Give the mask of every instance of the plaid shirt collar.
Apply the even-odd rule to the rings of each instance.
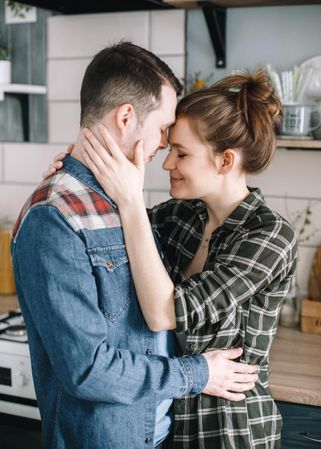
[[[261,193],[259,188],[248,187],[249,194],[242,202],[225,220],[220,227],[235,232],[242,228],[251,214],[259,207],[265,204],[264,199]],[[191,204],[196,213],[199,217],[202,222],[206,222],[207,218],[207,214],[206,205],[203,201],[199,200],[195,200],[186,204]]]
[[[116,203],[107,195],[90,170],[83,164],[75,158],[67,154],[63,162],[63,170],[65,171],[79,180],[88,187],[92,189],[102,196],[115,208],[117,208]]]
[[[258,188],[254,188],[248,187],[250,193],[234,211],[227,217],[222,226],[229,230],[236,231],[243,227],[246,222],[256,209],[261,206],[265,204],[262,194]]]

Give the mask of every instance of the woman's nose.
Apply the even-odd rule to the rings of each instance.
[[[162,166],[163,169],[168,171],[173,169],[175,165],[175,157],[174,157],[172,152],[170,152],[165,159]]]

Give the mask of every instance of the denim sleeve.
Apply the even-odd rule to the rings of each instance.
[[[105,319],[98,307],[97,289],[84,242],[70,227],[54,207],[41,205],[32,209],[25,218],[12,250],[18,295],[23,308],[27,308],[29,316],[47,354],[56,376],[69,394],[88,400],[131,404],[138,400],[147,398],[155,394],[157,399],[172,398],[191,393],[199,393],[206,385],[208,378],[208,367],[204,356],[176,358],[170,358],[133,353],[125,349],[112,347],[106,338]]]

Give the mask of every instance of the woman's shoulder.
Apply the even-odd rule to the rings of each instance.
[[[247,223],[249,230],[253,230],[257,229],[261,230],[263,235],[269,234],[272,240],[274,238],[285,241],[283,243],[292,244],[296,242],[296,234],[294,229],[290,222],[276,211],[269,207],[266,203],[262,203],[255,211]]]

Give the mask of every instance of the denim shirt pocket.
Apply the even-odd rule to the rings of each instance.
[[[129,262],[127,253],[124,244],[119,244],[106,247],[94,247],[89,249],[88,252],[93,269],[93,273],[96,279],[100,309],[106,318],[115,323],[120,320],[126,310],[128,309],[133,292],[133,282],[129,267]]]

